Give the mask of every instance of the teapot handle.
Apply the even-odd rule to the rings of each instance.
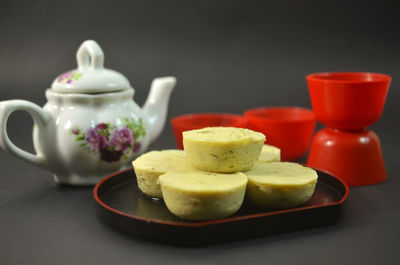
[[[34,125],[39,127],[38,128],[40,132],[45,127],[47,122],[50,118],[50,115],[42,110],[39,106],[30,102],[23,100],[9,100],[0,102],[0,145],[5,151],[9,152],[22,159],[26,161],[41,167],[46,167],[46,163],[45,158],[42,153],[33,154],[23,150],[15,145],[9,138],[7,132],[7,124],[9,116],[15,111],[21,110],[29,113],[34,121]]]
[[[95,70],[100,69],[102,69],[104,65],[104,55],[103,51],[96,41],[92,40],[88,40],[84,42],[83,42],[79,48],[76,55],[77,60],[78,68],[85,68],[89,67]]]

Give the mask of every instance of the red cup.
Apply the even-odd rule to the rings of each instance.
[[[383,157],[379,140],[376,134],[370,130],[352,131],[341,131],[328,128],[324,128],[315,135],[312,143],[307,162],[308,166],[327,171],[341,178],[350,186],[355,186],[375,184],[385,181],[387,177]]]
[[[281,149],[281,154],[282,160],[294,160],[299,158],[307,152],[316,124],[316,120],[313,112],[308,109],[297,107],[266,107],[262,108],[251,109],[244,112],[244,115],[247,120],[247,128],[263,133],[266,137],[266,143],[277,147]]]
[[[183,149],[182,132],[185,131],[204,128],[205,127],[235,127],[246,128],[246,120],[242,116],[234,114],[212,113],[201,113],[197,114],[189,114],[178,116],[172,119],[171,118],[171,123],[175,137],[178,149]]]
[[[313,110],[318,120],[325,125],[329,127],[344,130],[359,130],[365,128],[378,120],[382,113],[385,101],[391,81],[391,77],[387,75],[374,73],[362,72],[329,72],[325,73],[315,73],[306,76]]]

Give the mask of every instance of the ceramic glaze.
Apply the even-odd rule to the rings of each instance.
[[[312,106],[317,119],[329,128],[324,128],[318,131],[312,141],[306,165],[327,171],[343,179],[350,186],[360,186],[381,183],[387,179],[387,175],[380,143],[378,136],[366,128],[376,122],[382,114],[392,78],[388,75],[368,72],[325,72],[306,75]]]
[[[47,103],[41,108],[35,104],[24,100],[12,100],[0,102],[0,145],[7,151],[24,160],[52,171],[57,182],[75,185],[88,185],[96,183],[105,176],[130,166],[133,159],[145,151],[148,147],[160,134],[165,124],[169,97],[176,83],[176,79],[172,76],[153,79],[149,96],[142,110],[133,100],[134,90],[124,76],[117,72],[103,67],[104,55],[99,45],[93,41],[87,41],[82,44],[77,53],[78,69],[66,72],[55,79],[50,89],[46,90]],[[11,142],[7,134],[7,121],[10,115],[17,110],[27,111],[31,115],[34,122],[33,141],[36,154],[29,153],[19,148]]]

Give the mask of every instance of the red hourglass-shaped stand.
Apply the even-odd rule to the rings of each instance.
[[[387,177],[379,139],[374,132],[365,128],[376,122],[381,115],[392,77],[383,74],[350,72],[313,73],[306,77],[314,113],[319,121],[328,127],[320,130],[313,138],[307,162],[308,166],[327,171],[344,180],[351,186],[369,185],[385,181]]]

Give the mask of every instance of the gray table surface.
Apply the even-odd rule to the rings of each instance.
[[[136,90],[135,99],[141,106],[145,100],[152,77],[171,75],[178,77],[178,85],[171,98],[168,118],[185,113],[210,112],[242,113],[246,109],[261,106],[311,106],[304,76],[310,73],[324,71],[369,71],[390,74],[393,79],[382,118],[371,128],[380,136],[389,180],[379,185],[351,188],[349,197],[344,206],[339,223],[331,226],[249,240],[196,248],[177,247],[141,240],[116,231],[98,219],[91,188],[68,188],[55,185],[50,172],[34,167],[0,150],[0,265],[42,265],[66,264],[70,265],[135,264],[232,264],[400,264],[400,225],[399,122],[400,104],[399,75],[400,48],[398,1],[311,1],[286,0],[276,1],[214,1],[147,0],[113,1],[106,0],[30,1],[0,0],[0,100],[19,98],[31,101],[41,105],[45,103],[44,92],[58,74],[76,67],[75,52],[83,40],[91,38],[99,42],[106,54],[106,67],[117,70],[126,75]],[[9,133],[13,140],[25,149],[32,150],[31,136],[32,122],[26,113],[16,113],[9,122]],[[151,149],[163,149],[176,147],[169,124]]]
[[[338,223],[330,226],[248,240],[203,247],[178,247],[141,240],[117,231],[100,221],[95,211],[95,204],[92,194],[92,188],[78,188],[59,186],[54,183],[50,173],[27,164],[1,151],[0,158],[2,171],[0,182],[0,263],[9,265],[14,264],[164,264],[242,264],[246,263],[267,264],[399,264],[400,206],[398,191],[400,187],[396,142],[398,137],[392,132],[375,130],[380,136],[384,152],[388,178],[387,182],[377,185],[351,188],[349,197],[342,210],[342,215]],[[173,148],[174,142],[171,129],[168,125],[161,138],[153,145],[152,149]],[[29,148],[29,138],[23,137],[27,131],[13,138]]]

